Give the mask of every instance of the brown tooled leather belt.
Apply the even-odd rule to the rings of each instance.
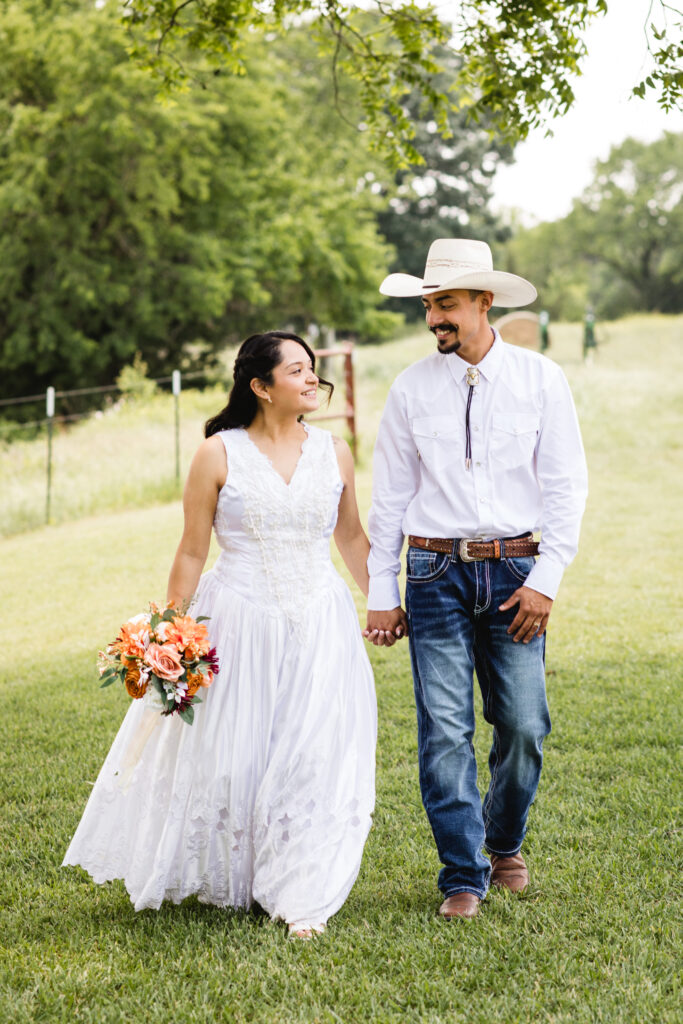
[[[489,541],[465,539],[425,538],[409,535],[408,542],[410,546],[446,554],[456,553],[460,561],[467,562],[482,560],[534,556],[538,554],[539,544],[533,540],[532,533],[527,536],[509,539],[494,539]]]

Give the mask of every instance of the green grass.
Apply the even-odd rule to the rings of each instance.
[[[120,401],[76,424],[56,427],[53,439],[52,483],[50,522],[56,524],[104,511],[144,506],[171,501],[180,494],[181,486],[175,475],[175,430],[173,398],[167,393],[157,393],[144,402]],[[6,429],[0,436],[0,536],[7,536],[44,525],[46,516],[47,438],[8,441]],[[202,392],[187,390],[180,397],[180,458],[185,470],[201,438],[203,421],[226,402],[224,392],[214,387]]]
[[[283,927],[260,917],[201,906],[194,900],[135,915],[121,882],[95,888],[83,872],[58,867],[128,700],[115,687],[100,692],[94,677],[95,653],[124,617],[162,594],[182,521],[178,502],[103,514],[0,540],[0,586],[3,598],[0,686],[4,709],[0,802],[0,1021],[305,1022],[482,1022],[657,1022],[681,1019],[676,946],[680,884],[680,726],[676,713],[682,682],[683,550],[678,531],[683,500],[682,318],[640,317],[614,324],[591,366],[580,362],[580,327],[556,327],[553,352],[568,372],[581,417],[592,477],[580,555],[568,571],[553,613],[548,648],[548,685],[553,727],[525,850],[532,874],[531,889],[523,898],[493,893],[477,921],[447,925],[438,919],[437,859],[418,793],[414,716],[407,646],[371,652],[377,683],[380,719],[377,810],[358,883],[323,938],[305,946],[286,942]],[[419,337],[356,352],[362,449],[358,476],[362,513],[367,514],[370,480],[369,449],[389,380],[402,366],[430,350],[430,338]],[[92,492],[97,497],[98,452],[106,440],[95,433],[78,440],[81,464],[94,453]],[[480,717],[477,734],[480,769],[484,778],[489,732]],[[197,407],[194,426],[187,414],[188,437],[211,410]],[[138,444],[133,410],[127,410],[129,438]]]

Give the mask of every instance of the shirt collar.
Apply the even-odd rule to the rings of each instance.
[[[501,370],[504,354],[503,341],[498,331],[494,328],[494,341],[491,347],[482,360],[477,364],[477,368],[485,379],[492,382]],[[464,378],[469,364],[456,354],[442,354],[442,359],[446,361],[454,380],[459,384]]]

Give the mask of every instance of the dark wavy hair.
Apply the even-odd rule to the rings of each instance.
[[[257,413],[258,400],[250,386],[251,379],[257,378],[267,384],[273,384],[273,369],[281,362],[281,342],[288,340],[294,341],[303,347],[310,359],[315,371],[315,354],[304,340],[295,334],[279,331],[273,331],[265,333],[252,335],[243,342],[239,350],[235,361],[233,374],[234,382],[228,398],[228,403],[218,414],[205,422],[204,433],[207,438],[222,430],[249,426]],[[319,377],[319,386],[328,393],[328,402],[335,385]]]

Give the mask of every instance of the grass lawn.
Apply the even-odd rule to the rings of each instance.
[[[6,537],[0,544],[0,589],[3,599],[0,687],[6,718],[0,750],[0,1022],[249,1022],[482,1022],[679,1022],[679,966],[675,952],[680,916],[680,717],[683,642],[682,445],[683,318],[638,317],[608,326],[593,364],[580,362],[580,326],[555,327],[552,352],[569,375],[582,421],[592,484],[579,555],[567,573],[552,618],[548,648],[548,686],[553,725],[525,850],[532,874],[531,889],[522,897],[493,893],[476,921],[447,924],[438,919],[437,859],[418,793],[414,712],[407,644],[371,652],[377,683],[380,720],[377,809],[359,880],[323,938],[307,944],[286,942],[284,927],[259,916],[204,907],[193,900],[136,915],[121,882],[95,887],[83,872],[58,866],[128,701],[117,688],[100,691],[95,678],[95,653],[125,617],[162,595],[182,522],[178,501],[144,508],[157,485],[127,497],[144,505],[118,511],[108,484],[117,447],[135,464],[138,479],[159,440],[154,409],[130,410],[83,425],[64,439],[56,485],[91,495],[68,513],[98,510],[100,514]],[[363,515],[369,505],[371,445],[388,382],[400,368],[431,349],[431,338],[420,336],[356,351],[361,440],[358,480]],[[200,436],[200,421],[217,407],[215,395],[186,398],[183,466]],[[31,507],[32,476],[12,450],[0,457],[0,487],[12,476],[13,496]],[[482,779],[487,778],[488,727],[478,718],[477,749]],[[22,459],[38,461],[39,444],[24,444]]]

